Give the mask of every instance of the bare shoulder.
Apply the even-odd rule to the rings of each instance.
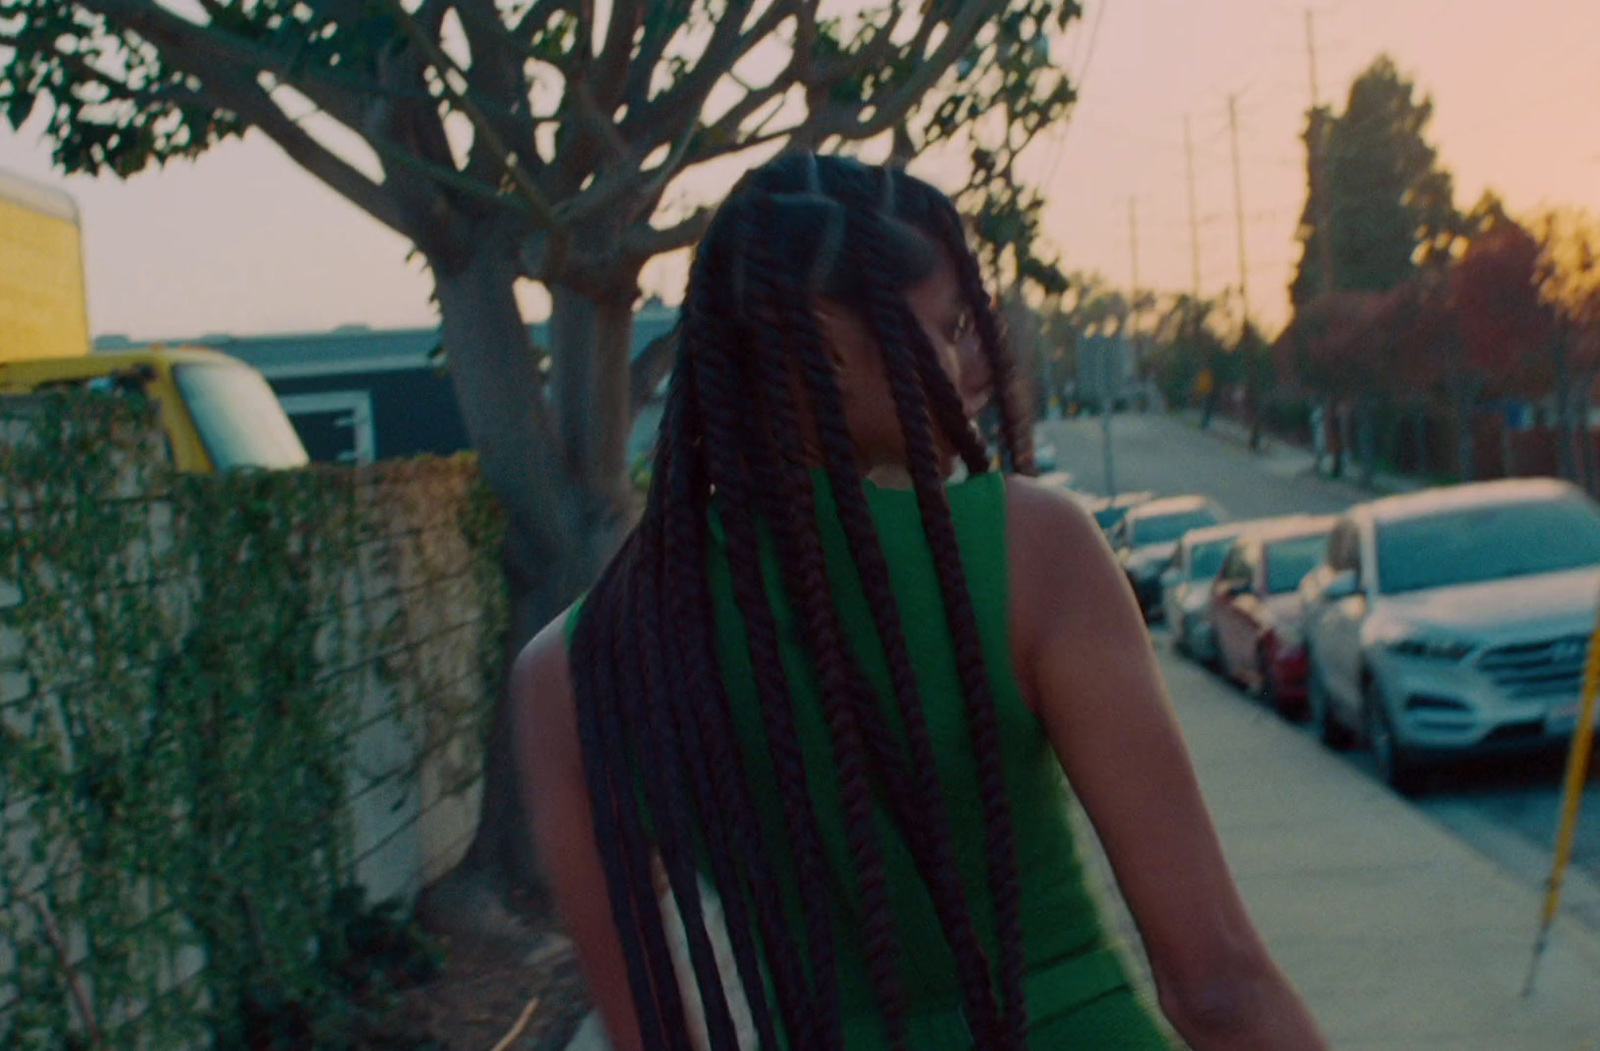
[[[1032,680],[1041,650],[1059,647],[1063,638],[1084,638],[1079,621],[1123,600],[1127,584],[1096,521],[1082,505],[1060,489],[1025,477],[1007,479],[1007,539],[1009,551],[1010,617],[1014,655],[1027,692],[1036,696]]]
[[[1098,541],[1101,534],[1093,518],[1081,504],[1058,486],[1044,484],[1033,478],[1017,475],[1007,477],[1006,492],[1009,530],[1013,539],[1056,544]]]
[[[511,670],[510,684],[518,746],[523,753],[548,759],[576,744],[576,718],[566,640],[566,624],[570,611],[562,614],[544,628],[523,648]]]
[[[1061,586],[1083,578],[1085,570],[1108,563],[1111,554],[1098,524],[1081,503],[1061,489],[1027,477],[1015,476],[1006,479],[1007,529],[1013,579],[1025,589],[1015,597],[1024,598],[1037,588],[1027,586],[1030,582],[1037,585],[1048,584],[1048,592],[1056,594]]]

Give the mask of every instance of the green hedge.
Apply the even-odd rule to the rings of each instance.
[[[15,947],[9,960],[0,948],[0,1046],[9,1049],[243,1047],[285,1013],[314,1014],[332,1002],[330,959],[347,953],[352,875],[348,741],[360,704],[330,668],[358,666],[397,629],[357,615],[351,566],[382,527],[355,470],[335,469],[200,476],[176,474],[167,466],[147,408],[113,397],[83,395],[31,401],[24,419],[8,416],[0,443],[0,567],[4,676],[0,683],[0,943]],[[479,485],[460,512],[487,595],[497,595],[497,516]],[[450,713],[479,741],[491,689],[474,711]],[[478,655],[488,684],[495,676],[493,646]],[[504,621],[503,602],[484,614]]]

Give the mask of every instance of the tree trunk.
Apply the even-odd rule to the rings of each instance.
[[[502,554],[510,616],[503,648],[505,673],[528,641],[573,602],[596,576],[630,524],[634,509],[623,458],[629,420],[628,351],[632,333],[631,299],[609,298],[604,309],[569,289],[552,290],[555,307],[551,321],[554,399],[550,399],[513,292],[518,272],[514,247],[487,230],[459,266],[434,265],[443,339],[457,400],[483,475],[506,515],[507,533]],[[501,904],[512,887],[542,893],[542,879],[527,828],[511,736],[512,714],[503,675],[486,739],[479,821],[472,844],[458,867],[426,892],[418,908],[436,928],[494,935],[519,933]]]
[[[1468,482],[1474,479],[1475,456],[1472,411],[1472,400],[1464,382],[1458,378],[1452,384],[1453,411],[1456,434],[1456,474],[1458,482]]]
[[[1333,467],[1333,477],[1343,478],[1345,467],[1352,454],[1352,433],[1351,420],[1352,406],[1347,402],[1341,401],[1336,404],[1337,439],[1338,438]]]
[[[1503,413],[1500,419],[1501,451],[1502,457],[1502,476],[1506,478],[1513,478],[1518,477],[1518,469],[1515,454],[1515,442],[1509,413]]]
[[[1558,443],[1559,471],[1562,478],[1576,482],[1578,478],[1571,413],[1572,393],[1572,379],[1568,368],[1566,336],[1563,332],[1557,335],[1554,346],[1554,368],[1556,423],[1558,430]]]
[[[1363,399],[1357,406],[1357,441],[1361,472],[1361,484],[1365,487],[1371,487],[1376,471],[1376,442],[1374,412],[1374,407],[1369,400]]]
[[[1413,470],[1419,477],[1428,475],[1431,468],[1427,435],[1427,409],[1425,405],[1418,407],[1413,417],[1413,451],[1414,463]]]

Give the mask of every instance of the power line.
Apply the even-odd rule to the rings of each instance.
[[[1100,0],[1090,27],[1087,47],[1083,62],[1073,82],[1079,97],[1095,55],[1105,11],[1111,0]],[[1064,156],[1064,147],[1073,122],[1070,118],[1063,123],[1062,130],[1053,147],[1053,155],[1046,180],[1046,185],[1053,183],[1060,163]],[[1072,110],[1076,109],[1075,102]]]
[[[1237,220],[1237,245],[1240,280],[1239,285],[1244,317],[1248,321],[1250,314],[1250,303],[1248,287],[1248,276],[1246,226],[1244,212],[1242,175],[1238,147],[1237,95],[1230,95],[1228,99],[1228,109],[1233,148],[1233,174],[1235,205]]]

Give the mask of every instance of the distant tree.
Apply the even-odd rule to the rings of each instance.
[[[1307,200],[1299,230],[1304,252],[1291,287],[1291,300],[1298,310],[1326,291],[1384,291],[1395,287],[1435,259],[1448,255],[1456,238],[1463,232],[1463,222],[1453,203],[1453,182],[1426,136],[1433,109],[1430,98],[1417,98],[1414,84],[1400,74],[1392,59],[1383,55],[1353,82],[1344,113],[1334,116],[1321,111],[1311,114],[1306,135],[1310,165]],[[1324,238],[1330,238],[1331,277],[1323,274]]]
[[[311,175],[411,243],[432,274],[452,380],[482,471],[510,518],[505,560],[514,613],[507,648],[514,651],[588,585],[631,523],[635,500],[624,455],[638,391],[654,387],[671,346],[630,364],[632,313],[645,263],[694,243],[710,221],[708,203],[683,189],[693,180],[780,147],[835,148],[877,141],[904,158],[931,148],[968,150],[979,162],[961,200],[974,213],[1028,212],[1030,197],[1011,171],[1014,158],[1039,130],[1064,117],[1074,92],[1050,54],[1047,37],[1081,13],[1077,0],[939,0],[915,5],[879,0],[836,14],[802,0],[385,0],[0,0],[0,108],[15,129],[39,111],[58,166],[69,173],[131,175],[254,132],[272,141]],[[457,883],[480,905],[486,875],[537,878],[518,807],[503,702],[491,733],[480,831]],[[530,345],[513,287],[524,278],[544,285],[552,299],[548,376]]]
[[[1592,488],[1600,487],[1600,466],[1590,462],[1587,434],[1593,387],[1600,372],[1600,222],[1585,212],[1567,209],[1546,212],[1533,222],[1533,235],[1538,247],[1533,276],[1540,302],[1551,311],[1547,361],[1562,437],[1560,448],[1563,474],[1584,481]]]
[[[1159,314],[1152,335],[1147,364],[1167,403],[1174,405],[1189,404],[1197,395],[1201,400],[1202,426],[1208,425],[1222,386],[1234,378],[1228,341],[1220,330],[1221,306],[1217,301],[1180,294],[1170,298]]]

